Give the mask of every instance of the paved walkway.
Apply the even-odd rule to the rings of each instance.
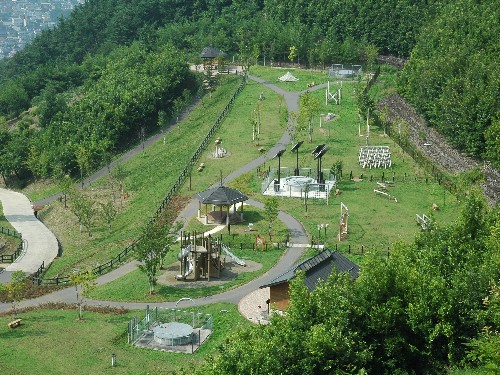
[[[287,213],[280,211],[278,217],[289,229],[291,246],[285,252],[277,264],[266,273],[246,284],[219,294],[194,300],[199,305],[220,302],[230,302],[238,304],[240,312],[248,318],[255,316],[256,312],[255,307],[259,305],[264,306],[261,300],[266,293],[258,292],[259,288],[285,272],[299,260],[308,243],[307,235],[301,223]],[[223,181],[228,182],[256,168],[292,142],[290,134],[287,129],[276,145],[265,154],[230,174]],[[53,302],[76,303],[76,294],[73,288],[68,288],[34,299],[21,301],[19,308]],[[289,112],[298,112],[298,101],[300,93],[294,92],[288,92],[273,84],[253,76],[248,77],[253,80],[261,83],[284,97]],[[132,271],[137,268],[137,262],[133,261],[98,278],[98,286],[113,281]],[[123,307],[131,309],[145,309],[146,303],[142,302],[123,302],[87,300],[86,305]],[[186,223],[197,215],[198,203],[197,199],[193,199],[178,216],[178,221]],[[161,303],[149,303],[150,307],[160,307],[171,308],[175,307],[175,302],[163,302]],[[245,203],[264,209],[264,205],[259,201],[250,200]],[[89,178],[90,182],[96,180],[107,168]],[[0,311],[10,309],[10,304],[0,304]],[[53,196],[36,204],[45,204],[58,196]],[[191,301],[187,301],[185,307],[190,306]],[[178,306],[183,307],[183,301]],[[160,139],[161,135],[155,139]]]
[[[30,274],[36,272],[43,262],[47,265],[51,263],[58,253],[58,243],[56,238],[50,230],[41,222],[35,217],[29,199],[20,193],[5,189],[0,188],[0,200],[2,203],[4,216],[11,224],[17,232],[21,233],[22,237],[25,242],[25,251],[18,260],[13,263],[6,266],[4,271],[0,273],[0,283],[6,283],[11,281],[11,276],[12,272],[20,270]]]

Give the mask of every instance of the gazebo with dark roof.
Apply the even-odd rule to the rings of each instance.
[[[233,212],[236,213],[236,204],[248,200],[247,196],[238,190],[229,188],[224,186],[217,186],[219,187],[210,188],[202,192],[196,194],[199,201],[198,218],[201,218],[201,205],[205,203],[205,224],[209,224],[209,216],[211,217],[212,221],[221,223],[225,222],[227,226],[230,222],[231,217],[229,211],[231,206],[234,206]],[[208,206],[209,204],[220,207],[219,214],[215,211],[208,213]],[[243,221],[243,205],[240,218],[234,217],[235,221]],[[222,207],[227,207],[226,215],[224,216],[222,211]]]
[[[219,56],[223,56],[223,58],[226,54],[222,51],[221,51],[214,47],[210,46],[204,48],[201,53],[200,56],[202,59],[215,59],[219,57]]]

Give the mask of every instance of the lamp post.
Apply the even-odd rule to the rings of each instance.
[[[275,192],[279,192],[280,188],[280,170],[281,168],[280,163],[280,159],[283,154],[286,151],[283,149],[279,151],[278,152],[273,158],[278,158],[278,176],[277,183],[275,179],[274,187],[275,191]]]
[[[300,141],[294,145],[290,151],[292,151],[290,152],[296,151],[296,167],[294,173],[295,176],[299,176],[299,172],[298,157],[298,151],[299,147],[303,144],[303,141]]]

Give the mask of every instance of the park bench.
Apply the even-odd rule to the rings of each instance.
[[[21,325],[22,319],[17,319],[13,321],[12,320],[9,324],[8,322],[8,327],[13,329],[14,328],[15,328]]]

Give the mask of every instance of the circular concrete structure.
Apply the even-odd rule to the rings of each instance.
[[[162,323],[157,326],[153,329],[154,341],[160,344],[169,346],[176,345],[183,345],[191,343],[191,336],[193,328],[189,324],[174,322],[169,323]]]
[[[299,192],[304,190],[306,186],[311,184],[315,182],[313,178],[305,176],[292,176],[285,178],[285,185],[289,187],[292,192]]]

